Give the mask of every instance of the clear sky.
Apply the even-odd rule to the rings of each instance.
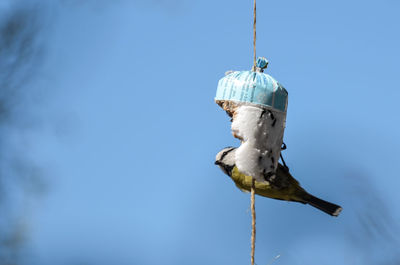
[[[215,154],[225,146],[240,144],[231,135],[229,118],[214,102],[217,83],[227,70],[250,70],[252,62],[252,0],[217,1],[153,0],[84,1],[72,0],[42,1],[21,1],[6,0],[0,5],[1,23],[18,8],[28,8],[39,29],[34,35],[38,42],[32,75],[11,98],[17,97],[17,104],[11,104],[11,119],[1,126],[2,144],[2,179],[10,178],[4,192],[6,198],[0,209],[7,209],[7,218],[0,219],[0,228],[8,232],[16,224],[22,224],[23,236],[16,248],[9,245],[0,252],[1,265],[14,260],[17,264],[38,265],[159,265],[250,264],[250,195],[237,190],[232,181],[214,165]],[[399,264],[400,216],[399,202],[400,94],[399,80],[400,42],[400,2],[395,0],[375,1],[350,1],[285,0],[281,1],[258,1],[257,54],[268,58],[270,62],[267,72],[285,86],[289,94],[284,156],[293,174],[310,193],[343,206],[341,217],[333,218],[308,206],[256,197],[257,222],[256,265],[268,265],[276,255],[282,255],[273,264],[286,265],[316,264],[389,265]],[[40,191],[31,191],[5,161],[11,157],[21,162],[23,168],[35,168]]]

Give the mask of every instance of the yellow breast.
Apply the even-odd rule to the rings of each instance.
[[[306,193],[299,185],[297,181],[292,178],[294,180],[289,180],[289,186],[282,188],[277,188],[272,185],[267,181],[260,182],[258,181],[255,182],[255,193],[258,195],[270,198],[282,200],[305,202],[302,198]],[[252,177],[243,174],[238,170],[236,166],[232,170],[231,178],[235,183],[237,187],[243,191],[249,192],[251,189],[252,181]],[[276,177],[282,177],[281,175]]]

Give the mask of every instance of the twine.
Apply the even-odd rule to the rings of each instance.
[[[251,244],[251,265],[254,265],[255,248],[256,228],[256,222],[255,201],[255,180],[256,179],[252,178],[251,195],[251,203],[252,223]],[[255,70],[257,65],[256,64],[257,59],[256,56],[256,0],[254,0],[254,4],[253,15],[254,19],[253,22],[253,51],[254,55],[253,62],[253,69]]]
[[[253,17],[254,17],[253,24],[253,56],[254,56],[253,61],[253,68],[256,69],[256,60],[257,62],[256,53],[256,0],[254,0],[254,4]]]
[[[251,265],[254,265],[255,247],[256,229],[256,221],[255,202],[255,180],[256,179],[252,178],[251,195],[251,206],[252,220],[252,224],[251,243]]]

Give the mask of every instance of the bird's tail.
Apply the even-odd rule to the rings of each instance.
[[[310,195],[307,201],[307,203],[316,208],[330,215],[334,216],[338,216],[342,210],[342,207],[339,206],[335,204],[325,201],[314,196]]]

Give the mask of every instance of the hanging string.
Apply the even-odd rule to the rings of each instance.
[[[251,205],[252,221],[252,225],[251,244],[251,265],[254,265],[255,247],[256,228],[256,221],[255,202],[255,180],[256,179],[252,178],[251,195]]]
[[[251,244],[251,265],[254,265],[255,248],[256,228],[256,222],[255,201],[255,180],[256,179],[252,178],[251,195],[251,203],[252,223]],[[256,68],[256,64],[257,60],[256,55],[256,0],[254,0],[254,4],[253,15],[254,19],[253,22],[253,48],[254,54],[253,69],[255,72]]]
[[[254,50],[253,68],[255,71],[256,67],[256,36],[256,0],[254,0],[254,8],[253,15],[254,19],[253,22],[253,52]]]

